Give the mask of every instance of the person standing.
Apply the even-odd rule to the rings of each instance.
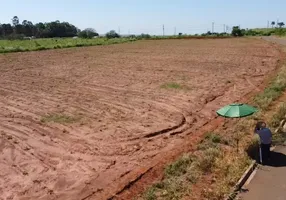
[[[261,164],[265,164],[270,158],[270,149],[272,141],[272,133],[270,129],[266,127],[266,123],[264,122],[258,122],[255,128],[255,133],[259,135],[260,141],[260,160]]]

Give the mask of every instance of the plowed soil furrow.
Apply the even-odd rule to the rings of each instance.
[[[224,40],[191,40],[141,41],[134,43],[98,47],[77,48],[37,52],[17,53],[0,55],[0,199],[26,200],[30,199],[53,200],[106,199],[111,198],[125,190],[156,165],[167,161],[174,151],[192,145],[196,138],[197,131],[201,131],[209,123],[216,118],[215,110],[224,105],[238,100],[253,90],[259,90],[264,79],[275,69],[281,52],[274,45],[260,40],[242,39],[226,39]],[[58,117],[70,117],[76,120],[61,121]],[[50,121],[44,119],[55,116]]]

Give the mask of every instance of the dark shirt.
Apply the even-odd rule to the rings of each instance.
[[[261,143],[264,144],[271,144],[272,140],[272,134],[270,129],[268,128],[263,128],[259,130],[256,130],[256,133],[259,135]]]

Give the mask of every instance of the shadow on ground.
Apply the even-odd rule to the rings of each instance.
[[[286,167],[286,155],[282,153],[276,152],[271,152],[271,158],[266,164],[267,166],[278,167]]]

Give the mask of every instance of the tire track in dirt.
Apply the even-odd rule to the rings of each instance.
[[[255,78],[248,77],[254,86],[259,85],[265,74],[274,68],[274,62],[278,53],[267,45],[259,41],[235,40],[211,41],[206,42],[202,41],[148,41],[131,44],[116,45],[102,48],[98,47],[52,51],[0,55],[0,131],[12,137],[12,145],[5,143],[0,156],[2,173],[0,175],[7,184],[0,182],[0,190],[5,191],[4,198],[17,199],[63,199],[76,200],[84,198],[91,199],[105,199],[124,190],[140,179],[140,176],[166,158],[175,149],[190,145],[196,137],[198,131],[216,117],[211,112],[221,105],[237,99],[253,88],[244,78],[244,74],[255,73],[260,75]],[[73,116],[80,116],[81,120],[72,124],[46,123],[39,122],[46,114],[63,114]],[[176,82],[190,88],[186,90],[163,89],[159,86],[169,82]],[[12,147],[14,153],[16,168],[9,172]],[[225,74],[229,75],[230,83],[225,85],[225,80],[220,80]],[[260,59],[264,55],[268,56],[263,65]],[[25,175],[19,169],[23,169],[29,173]],[[140,52],[140,56],[136,55],[131,52]],[[207,51],[209,56],[201,56]],[[20,180],[18,186],[14,180]],[[232,91],[235,85],[236,92]],[[235,71],[238,66],[240,70]]]

